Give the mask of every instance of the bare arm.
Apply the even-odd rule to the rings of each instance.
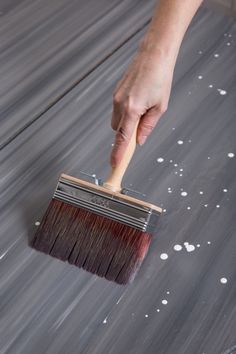
[[[129,66],[123,78],[119,81],[113,94],[113,99],[112,128],[117,131],[114,145],[111,155],[111,162],[112,166],[117,165],[121,159],[138,121],[137,142],[142,145],[162,115],[167,109],[170,93],[174,68],[183,37],[195,13],[203,0],[160,0],[155,7],[153,15],[147,31],[139,44],[138,52]]]

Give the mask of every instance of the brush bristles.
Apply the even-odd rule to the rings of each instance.
[[[49,205],[40,225],[32,241],[32,247],[38,250],[84,269],[97,275],[116,282],[120,284],[124,284],[132,282],[148,250],[151,239],[151,235],[113,220],[104,217],[66,203],[53,199]]]

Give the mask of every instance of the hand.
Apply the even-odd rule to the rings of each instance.
[[[173,76],[174,64],[174,58],[170,58],[158,49],[152,49],[142,44],[139,50],[129,66],[123,78],[119,81],[113,94],[113,107],[112,120],[111,124],[113,129],[117,131],[110,161],[113,167],[119,163],[129,142],[138,120],[139,122],[137,132],[137,142],[142,146],[164,112],[166,111],[168,104]]]

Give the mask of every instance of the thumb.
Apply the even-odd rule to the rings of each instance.
[[[134,131],[136,124],[139,119],[139,116],[134,114],[129,113],[126,111],[127,112],[123,112],[121,119],[116,132],[115,140],[113,148],[111,154],[110,162],[112,166],[113,167],[114,167],[120,163],[123,157],[125,151],[129,143]]]

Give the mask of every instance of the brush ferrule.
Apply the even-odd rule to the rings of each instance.
[[[158,217],[161,214],[149,207],[140,205],[134,201],[126,200],[120,193],[112,195],[104,190],[97,189],[95,185],[88,183],[86,185],[77,183],[63,177],[60,177],[54,194],[54,198],[69,204],[91,211],[91,212],[114,220],[142,231],[151,233],[154,231]]]

